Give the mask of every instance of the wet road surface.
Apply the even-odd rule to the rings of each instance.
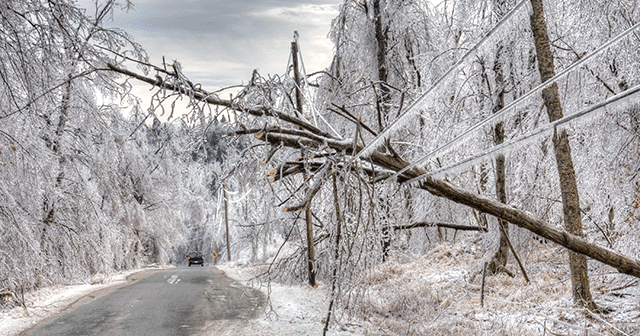
[[[214,267],[203,267],[195,266],[160,270],[143,271],[132,276],[136,281],[131,284],[86,297],[68,311],[44,322],[22,334],[32,336],[49,335],[157,335],[199,335],[208,321],[225,320],[239,320],[255,318],[266,301],[261,291],[243,286],[234,280],[225,276],[223,272]]]

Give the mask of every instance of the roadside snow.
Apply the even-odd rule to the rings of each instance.
[[[571,297],[569,272],[565,257],[566,252],[553,245],[537,245],[529,248],[537,251],[524,260],[531,282],[527,284],[519,272],[514,279],[504,274],[487,277],[485,282],[484,305],[480,305],[481,274],[476,273],[484,260],[483,255],[475,245],[467,240],[459,243],[441,243],[424,255],[406,255],[395,258],[373,269],[367,280],[367,294],[362,303],[363,315],[390,335],[420,334],[437,335],[540,335],[550,334],[573,335],[640,335],[640,286],[634,278],[621,274],[603,265],[592,263],[590,280],[595,301],[601,307],[610,311],[606,315],[575,308]],[[510,269],[517,269],[515,265],[507,264]]]
[[[316,289],[308,285],[287,286],[271,282],[269,294],[267,287],[259,288],[270,298],[266,310],[257,319],[244,321],[215,321],[206,326],[202,335],[262,335],[267,336],[322,335],[329,302],[329,291],[326,285],[320,284]],[[248,286],[252,284],[250,280],[253,276],[251,268],[230,265],[216,266],[230,277]],[[327,335],[364,335],[362,326],[352,325],[337,325],[332,322]]]
[[[127,282],[127,277],[146,269],[131,270],[118,273],[108,277],[97,277],[91,280],[91,284],[87,284],[63,286],[54,286],[45,288],[29,293],[25,293],[25,299],[27,312],[21,307],[16,307],[9,309],[0,309],[0,335],[6,336],[17,335],[44,320],[65,310],[66,308],[88,295],[102,289],[123,284]]]
[[[315,289],[307,285],[289,286],[271,283],[269,294],[266,287],[259,288],[270,298],[268,307],[257,319],[241,321],[213,321],[204,326],[202,335],[275,335],[280,336],[297,335],[322,334],[328,306],[328,288],[321,284]],[[147,269],[141,269],[130,271],[122,272],[107,278],[90,281],[96,284],[87,284],[67,286],[56,286],[42,289],[25,295],[28,313],[22,308],[0,309],[0,335],[5,336],[17,335],[44,320],[62,312],[84,297],[89,296],[98,291],[106,288],[125,284],[129,276]],[[252,268],[228,266],[216,266],[226,273],[229,277],[249,286],[252,275]],[[343,326],[332,324],[327,335],[345,336],[350,335],[355,336],[364,335],[360,326]]]

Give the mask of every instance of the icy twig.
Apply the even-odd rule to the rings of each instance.
[[[408,170],[413,168],[447,147],[463,138],[472,132],[487,124],[489,122],[507,113],[511,108],[516,106],[528,98],[534,93],[539,91],[549,86],[567,74],[574,69],[605,50],[612,45],[618,42],[631,33],[640,27],[640,23],[638,23],[604,44],[584,57],[580,59],[550,79],[534,88],[499,111],[472,126],[462,133],[451,140],[415,161],[403,169],[397,172],[394,178]],[[409,109],[410,109],[414,106],[412,105]]]
[[[388,126],[370,143],[359,152],[356,157],[357,158],[368,155],[378,147],[386,139],[391,135],[390,133],[398,131],[400,125],[402,125],[410,116],[414,114],[434,89],[438,87],[461,65],[473,54],[492,36],[505,24],[510,20],[510,18],[528,1],[520,1],[508,14],[503,17],[501,21],[496,24],[482,39],[471,48],[451,67],[423,94],[410,105],[405,112],[397,118]]]
[[[600,317],[599,316],[588,309],[585,308],[584,311],[594,318],[605,324],[611,328],[615,330],[621,334],[625,336],[630,336],[630,335],[624,332]]]
[[[554,129],[558,126],[571,121],[577,118],[587,115],[621,99],[626,98],[640,91],[640,85],[639,85],[609,98],[603,101],[581,111],[564,117],[539,128],[529,133],[509,141],[504,142],[497,146],[488,149],[478,154],[430,172],[424,174],[404,182],[409,184],[422,181],[428,177],[447,171],[451,169],[477,160],[495,152],[498,152],[506,148]],[[399,174],[412,165],[409,165],[396,174]]]
[[[581,331],[587,330],[585,327],[572,324],[540,314],[537,314],[541,317],[545,319],[555,323],[563,326],[569,328],[576,330],[583,330]],[[603,334],[589,329],[588,332],[589,335],[603,336],[607,336]],[[549,329],[543,326],[546,330],[552,333]]]

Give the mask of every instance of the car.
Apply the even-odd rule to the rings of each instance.
[[[196,264],[201,264],[199,265],[204,266],[204,256],[202,253],[195,251],[197,252],[190,253],[187,258],[188,258],[188,264],[189,268],[192,264],[198,265]]]

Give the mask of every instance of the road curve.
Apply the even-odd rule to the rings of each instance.
[[[223,320],[244,320],[256,317],[265,302],[265,297],[260,291],[246,287],[225,276],[223,272],[214,267],[203,267],[195,266],[141,272],[135,275],[138,280],[130,285],[119,287],[104,295],[45,322],[21,334],[30,336],[75,335],[151,335],[155,336],[168,335],[195,335],[200,334],[208,321]]]

